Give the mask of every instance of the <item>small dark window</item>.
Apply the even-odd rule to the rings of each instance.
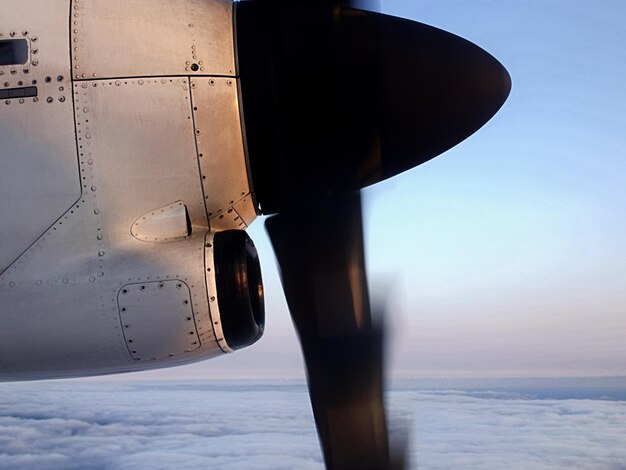
[[[26,39],[12,39],[8,40],[0,40],[0,66],[13,65],[22,65],[28,63],[28,43]]]

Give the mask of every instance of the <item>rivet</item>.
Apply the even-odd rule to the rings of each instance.
[[[97,189],[97,187],[95,186],[91,186],[91,191],[96,191]]]
[[[83,113],[89,113],[90,109],[88,107],[84,107],[83,109]]]
[[[210,81],[209,79],[209,84],[210,86],[214,86],[215,84],[215,80],[211,79]]]
[[[65,78],[61,75],[59,75],[58,77],[57,75],[57,80],[58,82],[62,82],[64,79]]]
[[[103,235],[99,234],[98,233],[97,238],[98,240],[102,240],[103,239]]]
[[[98,272],[98,277],[102,277],[104,276],[104,272]]]
[[[90,278],[89,276],[89,281],[91,282],[95,282],[96,278],[95,280],[95,277],[91,276]]]
[[[36,36],[32,37],[31,40],[32,42],[36,42],[38,41],[38,37]]]
[[[34,97],[33,100],[33,102],[37,102],[40,100],[36,97]]]
[[[14,75],[16,74],[16,70],[15,69],[11,69],[10,72],[10,74]]]
[[[212,302],[215,301],[215,297],[213,296],[211,296],[210,299]]]
[[[138,83],[139,85],[143,85],[144,83],[144,81],[143,80],[139,80]]]
[[[33,66],[37,66],[39,65],[39,61],[37,60],[33,60],[32,63]]]
[[[22,34],[23,36],[27,36],[29,34],[27,30],[23,30],[25,31],[22,31]]]
[[[19,98],[19,103],[22,104],[24,103],[24,99],[22,97],[20,100]]]
[[[101,258],[102,257],[105,255],[105,252],[103,251],[99,251],[98,254]]]
[[[88,165],[93,165],[94,161],[93,159],[90,159],[87,161]]]
[[[41,286],[42,285],[42,281],[41,280],[37,280],[36,283],[37,286]]]
[[[24,68],[23,71],[23,73],[28,74],[30,73],[30,69],[28,68]]]
[[[116,86],[120,86],[121,85],[121,81],[117,80],[115,83]]]
[[[13,31],[11,31],[10,34],[11,37],[13,37],[17,34]]]
[[[62,282],[63,284],[67,284],[69,283],[69,279],[67,278],[63,278]]]
[[[59,101],[61,102],[65,102],[66,98],[64,96],[60,96],[62,97],[59,97]]]
[[[32,54],[38,54],[39,51],[38,48],[34,48],[31,50]]]
[[[93,211],[95,215],[98,215],[100,213],[99,209],[94,209],[94,211]]]
[[[49,97],[46,99],[47,103],[52,103],[54,101],[52,97]]]

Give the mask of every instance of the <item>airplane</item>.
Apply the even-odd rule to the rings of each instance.
[[[0,34],[0,381],[80,377],[170,367],[230,353],[259,341],[265,327],[262,278],[257,252],[245,229],[262,213],[277,257],[286,298],[303,349],[314,416],[327,468],[389,468],[391,462],[383,402],[382,332],[373,317],[368,294],[363,249],[360,190],[430,160],[472,135],[500,109],[510,92],[511,80],[505,68],[491,55],[470,42],[434,27],[362,9],[359,2],[264,0],[3,0]]]

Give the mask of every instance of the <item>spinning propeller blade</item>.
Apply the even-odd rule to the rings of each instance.
[[[392,467],[383,402],[382,331],[373,325],[368,293],[363,248],[360,189],[419,165],[458,144],[485,124],[505,102],[511,87],[510,75],[496,59],[475,45],[452,34],[415,22],[351,8],[355,3],[326,1],[252,0],[237,3],[237,47],[242,103],[252,181],[262,213],[275,214],[265,222],[277,256],[287,302],[299,335],[307,367],[310,397],[328,469],[384,469]]]

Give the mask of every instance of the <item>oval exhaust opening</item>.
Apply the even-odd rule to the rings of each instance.
[[[263,335],[265,319],[263,287],[260,264],[257,251],[252,241],[244,230],[228,230],[214,234],[213,240],[215,275],[218,302],[224,339],[229,347],[234,350],[243,348],[256,342]]]

